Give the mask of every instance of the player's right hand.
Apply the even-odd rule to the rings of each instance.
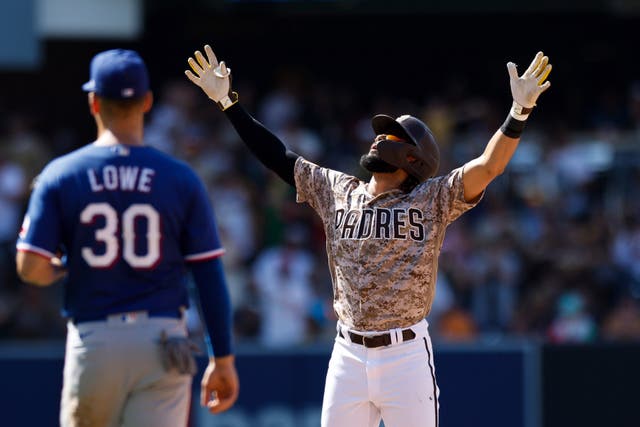
[[[511,62],[507,63],[507,66],[510,79],[510,84],[513,100],[522,107],[529,108],[533,108],[539,95],[550,87],[550,82],[546,80],[553,66],[549,63],[549,58],[540,50],[536,55],[531,63],[521,76],[518,76],[516,63]]]
[[[206,369],[201,382],[201,405],[209,410],[213,414],[224,412],[233,406],[239,395],[239,381],[235,366],[235,359],[233,355],[222,357],[210,358],[209,363]]]
[[[192,70],[186,70],[185,73],[189,80],[198,86],[206,93],[209,98],[218,103],[230,94],[230,77],[231,69],[226,67],[225,61],[219,63],[212,49],[209,45],[205,45],[204,50],[206,54],[206,58],[199,50],[194,53],[195,59],[189,57],[187,61]]]

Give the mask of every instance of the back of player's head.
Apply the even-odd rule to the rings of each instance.
[[[100,52],[94,56],[90,65],[90,80],[83,85],[82,89],[87,92],[95,92],[98,96],[110,99],[137,99],[143,97],[150,89],[148,72],[144,62],[136,51],[121,49],[113,49]]]
[[[392,165],[402,169],[420,182],[435,176],[439,168],[440,156],[439,148],[431,131],[426,124],[417,118],[409,115],[403,115],[395,119],[387,115],[380,114],[373,117],[372,122],[373,129],[377,135],[383,134],[395,136],[407,142],[400,142],[385,140],[378,142],[377,147],[381,159]]]

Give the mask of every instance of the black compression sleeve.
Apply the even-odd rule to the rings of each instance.
[[[242,140],[263,165],[274,172],[282,179],[286,182],[295,187],[294,170],[295,163],[299,155],[289,150],[279,138],[255,119],[238,103],[224,111],[227,117]]]

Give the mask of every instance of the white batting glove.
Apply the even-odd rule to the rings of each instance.
[[[525,119],[535,105],[539,95],[550,87],[550,81],[545,81],[551,71],[552,66],[549,62],[549,58],[540,51],[536,55],[526,71],[520,76],[518,76],[516,63],[510,62],[506,63],[510,79],[510,85],[514,104],[512,109],[515,114],[514,117],[521,119]]]
[[[190,56],[187,61],[192,70],[186,70],[185,73],[189,80],[201,88],[209,98],[216,102],[223,111],[237,102],[237,94],[230,92],[230,83],[231,69],[226,67],[224,60],[219,63],[212,49],[208,44],[203,47],[207,57],[206,59],[200,51],[194,52],[195,60]]]

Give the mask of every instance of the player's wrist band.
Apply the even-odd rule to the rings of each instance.
[[[231,107],[233,105],[238,102],[239,98],[238,93],[236,92],[231,92],[231,93],[220,100],[216,102],[216,103],[222,111],[224,111]]]
[[[513,117],[510,112],[507,118],[503,124],[500,128],[503,134],[511,138],[520,138],[521,135],[525,127],[526,120],[519,120]]]

